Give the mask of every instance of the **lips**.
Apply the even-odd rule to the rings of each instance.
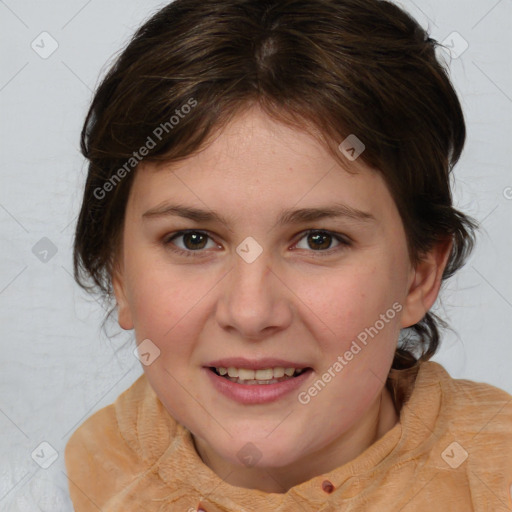
[[[298,390],[303,385],[315,374],[312,368],[308,367],[299,374],[291,377],[285,376],[281,378],[263,381],[252,380],[242,381],[239,379],[230,378],[226,375],[222,376],[215,372],[214,367],[209,366],[202,369],[215,390],[229,399],[245,405],[252,405],[270,403],[288,397]],[[249,362],[246,360],[241,364],[248,364],[254,366],[265,366],[268,364],[298,364],[288,361],[272,359],[273,360],[261,360]],[[240,364],[240,359],[212,361],[212,364],[228,364],[235,363]]]

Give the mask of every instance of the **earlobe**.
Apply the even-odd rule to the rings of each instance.
[[[439,293],[442,280],[442,276],[445,269],[451,252],[452,244],[451,237],[435,245],[422,259],[411,272],[411,277],[404,309],[401,321],[401,327],[406,328],[412,326],[422,320],[434,303]]]
[[[124,279],[121,271],[118,268],[114,273],[112,280],[112,284],[117,303],[118,321],[120,327],[126,330],[130,330],[134,328],[130,309],[124,286]]]

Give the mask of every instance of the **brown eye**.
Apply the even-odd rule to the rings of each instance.
[[[316,233],[308,235],[308,242],[313,249],[327,249],[330,247],[331,243],[333,237],[326,233]]]
[[[184,233],[183,238],[184,246],[188,249],[193,250],[200,249],[204,248],[205,243],[208,237],[202,233],[194,232],[189,233]]]
[[[297,245],[298,248],[312,250],[318,252],[326,252],[331,249],[336,250],[350,245],[349,241],[345,238],[338,234],[334,234],[326,231],[312,230],[304,234],[301,240],[306,239],[306,247]],[[331,247],[334,240],[338,244],[333,248]]]
[[[187,256],[194,252],[201,253],[206,248],[207,242],[211,240],[212,246],[216,246],[209,235],[200,231],[186,231],[180,232],[166,238],[163,242],[165,246],[169,246],[169,248],[176,252]],[[170,247],[175,245],[176,249]]]

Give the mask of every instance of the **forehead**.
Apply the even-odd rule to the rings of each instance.
[[[179,162],[160,164],[144,162],[139,165],[132,188],[131,207],[145,211],[171,200],[179,200],[202,209],[222,210],[232,217],[248,215],[252,217],[262,215],[262,209],[276,215],[284,209],[289,209],[296,205],[303,208],[336,203],[345,205],[349,208],[368,211],[378,217],[386,210],[394,209],[394,203],[380,173],[365,165],[361,159],[344,163],[344,156],[336,160],[325,146],[308,132],[279,123],[256,108],[237,116],[213,137],[201,151]]]

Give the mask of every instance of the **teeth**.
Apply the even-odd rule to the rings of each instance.
[[[295,374],[298,375],[303,372],[303,369],[287,368],[279,367],[255,370],[242,368],[228,367],[229,368],[221,367],[217,367],[216,370],[222,377],[226,375],[233,378],[245,381],[253,380],[268,381],[281,378],[285,376],[291,377]]]
[[[285,371],[284,368],[280,367],[278,367],[273,369],[273,377],[276,378],[280,378],[284,376],[285,375]]]
[[[238,373],[237,377],[242,380],[253,380],[255,377],[255,373],[260,373],[260,371],[255,372],[254,370],[248,369],[238,369],[237,372]]]
[[[273,377],[273,369],[260,369],[255,372],[255,377],[252,377],[258,380],[271,380]],[[242,369],[239,374],[239,379],[244,379],[244,378],[242,374]]]

